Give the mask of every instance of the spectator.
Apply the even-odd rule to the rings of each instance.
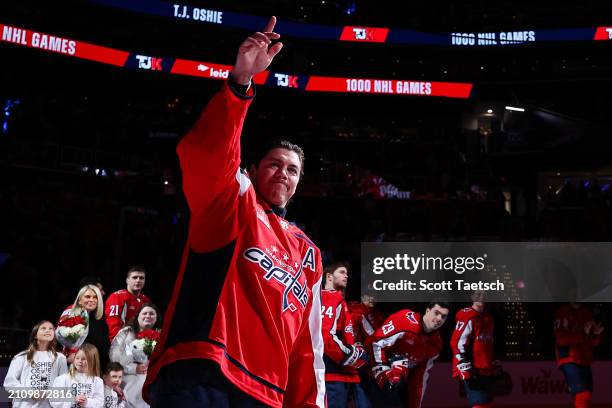
[[[141,293],[145,283],[146,275],[146,271],[143,267],[137,266],[133,266],[128,270],[126,278],[127,288],[112,293],[107,299],[105,312],[109,338],[109,342],[112,342],[114,338],[122,327],[132,324],[136,315],[142,304],[151,302],[148,297]]]
[[[4,387],[13,387],[33,388],[41,390],[47,389],[57,377],[67,372],[67,363],[64,355],[56,351],[56,343],[54,327],[50,321],[41,321],[34,326],[30,335],[28,348],[15,356],[11,362],[4,383]],[[47,400],[22,399],[24,400],[13,399],[12,404],[13,408],[46,408],[51,406]]]
[[[121,329],[115,337],[111,345],[110,358],[113,362],[119,362],[124,368],[124,385],[123,389],[129,406],[139,408],[147,408],[150,406],[142,399],[142,389],[145,380],[148,367],[148,361],[143,361],[133,352],[134,348],[133,343],[143,331],[152,329],[157,331],[161,326],[162,321],[160,312],[154,304],[144,304],[138,312],[137,317],[132,324]]]
[[[108,339],[108,329],[103,319],[103,313],[104,307],[101,294],[98,286],[92,285],[86,285],[80,289],[74,303],[65,309],[61,316],[72,313],[80,309],[87,311],[89,318],[88,333],[84,341],[95,346],[99,352],[99,358],[102,364],[108,364],[108,354],[110,346]],[[75,353],[69,353],[67,356],[69,364],[73,362]]]
[[[123,391],[120,387],[123,379],[123,369],[122,365],[116,362],[110,362],[105,368],[103,376],[104,388],[104,408],[126,408],[126,402]]]
[[[56,378],[53,383],[53,387],[64,387],[72,389],[76,394],[74,398],[74,402],[51,402],[52,408],[72,408],[76,407],[97,408],[102,408],[104,404],[104,388],[102,380],[100,377],[100,363],[98,351],[94,345],[85,342],[81,347],[74,357],[74,362],[67,373]]]
[[[84,277],[80,280],[79,285],[81,287],[88,285],[94,285],[98,287],[103,298],[106,294],[103,288],[102,279],[98,276],[93,276],[89,275]]]

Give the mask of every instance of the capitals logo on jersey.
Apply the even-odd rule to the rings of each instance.
[[[308,303],[309,295],[306,284],[300,283],[299,279],[303,272],[305,267],[315,271],[314,251],[313,248],[309,248],[297,271],[291,266],[287,264],[281,265],[283,267],[275,266],[275,261],[262,250],[256,247],[250,247],[243,254],[244,258],[251,262],[258,264],[264,272],[263,278],[267,281],[275,281],[283,285],[285,288],[283,292],[282,311],[284,312],[288,309],[292,312],[297,311],[297,307],[294,302],[290,299],[290,294],[298,302],[303,310]],[[285,256],[285,261],[288,261],[288,256]]]

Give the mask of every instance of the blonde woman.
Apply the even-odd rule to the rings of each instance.
[[[104,367],[108,362],[108,355],[110,346],[108,338],[108,328],[104,319],[104,308],[102,296],[97,285],[84,285],[79,291],[75,299],[74,303],[66,308],[60,317],[60,322],[63,317],[72,315],[77,316],[84,310],[88,316],[88,326],[86,335],[77,346],[85,342],[92,344],[99,350],[100,362]],[[72,364],[75,354],[74,350],[66,350],[66,346],[64,350],[67,354],[68,362]],[[67,343],[62,341],[61,335],[59,327],[57,331],[58,340],[65,345]]]
[[[67,363],[64,355],[56,351],[56,342],[53,323],[46,321],[41,321],[35,325],[30,334],[30,344],[26,350],[17,354],[11,362],[4,383],[4,387],[17,388],[35,388],[41,390],[47,389],[53,382],[55,378],[67,372]],[[20,400],[14,399],[12,407],[17,408],[47,408],[52,407],[47,400],[40,400],[28,399]]]
[[[56,378],[53,383],[53,387],[60,387],[73,389],[74,395],[74,400],[69,402],[51,402],[52,408],[102,408],[104,404],[104,387],[102,379],[100,377],[100,364],[99,355],[96,347],[86,342],[80,347],[68,372]]]

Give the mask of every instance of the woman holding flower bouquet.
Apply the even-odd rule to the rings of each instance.
[[[104,309],[102,296],[97,285],[84,285],[79,291],[73,304],[67,307],[60,317],[56,333],[58,341],[62,344],[69,363],[73,361],[76,351],[85,342],[95,345],[99,353],[101,366],[105,366],[108,362],[108,357],[110,345],[108,338],[108,328],[103,317]]]
[[[157,307],[150,302],[141,306],[132,325],[126,326],[119,331],[112,343],[110,353],[111,361],[120,363],[124,368],[124,391],[128,407],[137,408],[148,408],[149,406],[143,399],[141,394],[148,367],[148,361],[159,338],[159,331],[162,323],[161,315]]]
[[[41,390],[47,389],[53,382],[55,378],[67,372],[67,363],[64,355],[56,351],[56,342],[53,323],[46,321],[41,321],[32,329],[27,350],[18,353],[11,362],[4,383],[4,387],[15,388],[33,388]],[[28,399],[20,400],[14,399],[12,403],[14,408],[47,408],[51,406],[47,400],[40,400]]]

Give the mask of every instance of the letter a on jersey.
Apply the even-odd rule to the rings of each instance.
[[[308,268],[312,271],[314,272],[315,270],[315,266],[314,251],[312,247],[309,247],[302,263],[303,268]]]

